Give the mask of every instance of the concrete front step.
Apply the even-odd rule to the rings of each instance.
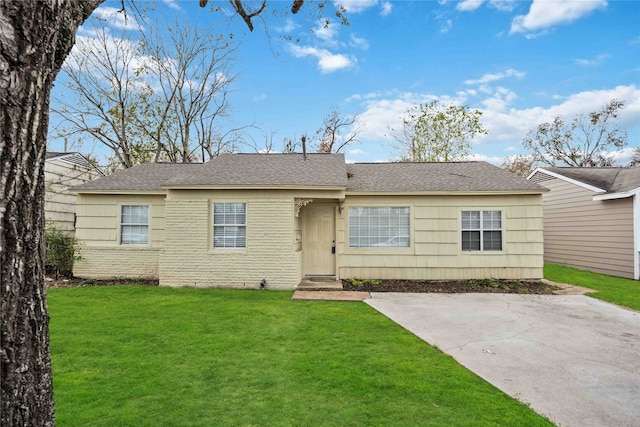
[[[296,290],[292,296],[292,300],[315,300],[338,301],[363,301],[372,297],[369,292],[343,291],[342,290],[330,291],[314,291]]]
[[[295,288],[298,290],[312,290],[310,289],[319,290],[343,290],[342,281],[333,280],[321,281],[313,280],[306,278]]]

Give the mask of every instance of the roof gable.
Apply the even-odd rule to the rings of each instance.
[[[562,179],[584,187],[596,192],[608,194],[629,192],[640,187],[640,168],[604,167],[546,167],[537,169],[535,173],[542,173]]]
[[[45,161],[53,162],[54,161],[60,161],[87,169],[91,169],[97,171],[99,174],[104,176],[104,172],[99,168],[92,164],[85,156],[78,152],[55,152],[47,151],[45,154]]]

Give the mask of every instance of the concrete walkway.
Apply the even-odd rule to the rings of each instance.
[[[581,295],[455,294],[372,293],[372,297],[365,302],[429,343],[455,358],[458,362],[511,396],[531,405],[532,409],[564,427],[640,426],[640,313]]]

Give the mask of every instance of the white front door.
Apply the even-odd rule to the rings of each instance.
[[[326,275],[331,276],[335,275],[335,228],[335,217],[336,203],[322,203],[314,202],[304,207],[303,226],[303,271],[305,275]]]

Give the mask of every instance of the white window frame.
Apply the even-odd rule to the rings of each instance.
[[[247,235],[246,231],[247,215],[247,203],[245,202],[232,201],[226,202],[219,201],[212,203],[212,244],[213,250],[244,250],[247,246]],[[235,222],[231,223],[230,222],[216,223],[216,218],[215,213],[216,205],[244,205],[244,215],[243,222],[239,223]],[[231,228],[242,229],[244,230],[244,245],[239,246],[237,241],[239,237],[237,234],[227,240],[234,240],[234,246],[227,246],[226,244],[227,238],[224,239],[226,245],[222,246],[216,246],[216,228],[231,229]],[[232,215],[237,218],[238,211],[231,214]]]
[[[461,211],[460,222],[461,232],[460,236],[461,250],[466,253],[471,252],[502,252],[504,247],[503,211],[498,209],[479,210],[475,209]],[[484,240],[484,233],[500,231],[500,249],[485,249]],[[465,232],[479,232],[480,240],[480,249],[464,249],[464,238]],[[465,217],[464,219],[465,213],[471,213],[474,212],[479,213],[479,227],[470,227],[465,228],[464,223]],[[493,219],[485,222],[485,213],[499,213],[500,228],[492,227]]]
[[[124,245],[129,246],[131,245],[138,246],[148,245],[150,240],[150,206],[147,204],[121,204],[120,207],[120,234],[119,232],[120,245]],[[125,208],[131,208],[133,207],[142,208],[146,208],[147,223],[137,222],[131,222],[125,223],[124,220],[125,217],[124,212]],[[124,230],[130,227],[142,227],[146,228],[146,241],[142,242],[136,242],[129,240],[123,239],[124,235]]]
[[[348,243],[348,247],[352,249],[365,248],[406,249],[411,247],[411,206],[383,206],[348,206],[348,216],[349,220],[347,233]],[[370,234],[366,236],[352,236],[351,232],[352,231],[353,221],[351,214],[355,209],[363,209],[367,210],[378,209],[406,209],[406,216],[407,224],[401,224],[404,214],[399,214],[397,218],[399,219],[399,225],[393,225],[389,224],[385,226],[390,232],[392,227],[398,228],[399,234],[392,235],[390,234],[384,235],[380,232],[382,228],[377,229],[378,234]],[[378,243],[357,244],[352,246],[352,237],[359,240],[364,239],[376,239]],[[399,244],[384,244],[392,242],[395,239]],[[403,230],[399,229],[406,227],[406,234],[401,234]],[[406,240],[407,245],[401,245]],[[387,239],[385,243],[381,239]],[[369,220],[374,217],[368,217]]]

